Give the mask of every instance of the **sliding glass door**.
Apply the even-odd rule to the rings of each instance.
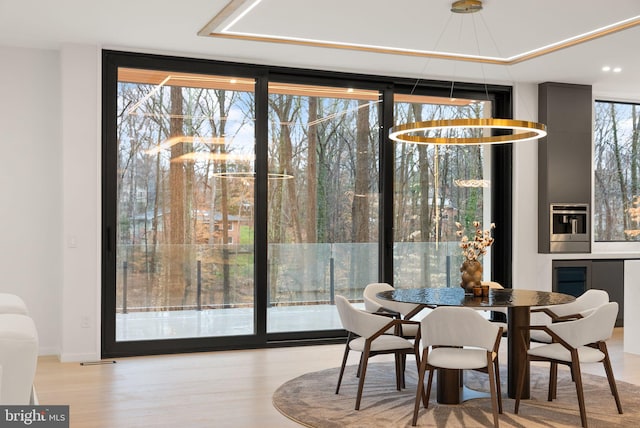
[[[509,150],[483,147],[422,146],[392,143],[386,135],[395,122],[458,117],[488,117],[497,105],[508,106],[509,89],[493,89],[502,102],[471,100],[473,94],[486,94],[485,89],[469,85],[464,99],[450,100],[446,87],[419,86],[417,92],[430,95],[406,94],[415,83],[376,76],[350,75],[106,51],[103,56],[103,231],[102,353],[104,357],[269,346],[340,338],[344,333],[333,301],[339,294],[362,306],[362,290],[371,282],[387,282],[397,287],[458,286],[460,258],[455,230],[456,220],[468,228],[474,220],[497,223],[496,233],[505,233],[491,250],[500,256],[505,272],[493,278],[508,280],[510,249],[509,173],[490,184],[492,164],[510,172]],[[485,257],[485,272],[491,272],[490,257]]]
[[[115,99],[109,119],[113,124],[111,140],[107,137],[105,193],[116,201],[105,205],[105,217],[113,220],[113,231],[108,231],[107,278],[105,327],[103,344],[108,355],[134,354],[167,349],[200,348],[212,338],[219,347],[251,346],[273,340],[297,340],[312,332],[340,331],[342,327],[333,302],[336,293],[361,302],[364,286],[379,279],[379,174],[382,109],[380,91],[327,84],[290,82],[284,79],[267,80],[226,73],[202,73],[123,66],[116,68]]]

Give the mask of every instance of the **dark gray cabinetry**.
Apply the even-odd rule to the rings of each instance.
[[[591,260],[552,260],[552,291],[578,296],[582,294],[588,289],[601,289],[608,292],[610,300],[618,302],[619,310],[616,326],[623,326],[624,302],[624,260],[614,259],[595,259]]]
[[[592,121],[592,86],[548,82],[539,85],[539,120],[547,125],[548,136],[538,141],[538,204],[539,236],[538,249],[539,253],[562,252],[590,253],[590,237],[583,244],[551,248],[551,222],[550,209],[552,205],[590,204],[591,198]]]
[[[591,288],[602,289],[608,292],[610,300],[618,302],[619,306],[619,311],[616,326],[623,326],[624,298],[624,260],[592,260],[591,281]]]

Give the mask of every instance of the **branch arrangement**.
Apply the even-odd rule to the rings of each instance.
[[[464,234],[464,229],[461,223],[457,222],[455,223],[457,230],[456,235],[461,238],[459,245],[466,260],[478,261],[483,255],[487,254],[487,248],[493,244],[494,239],[491,235],[492,231],[495,227],[495,223],[491,223],[489,229],[483,231],[479,221],[474,221],[473,224],[475,231],[471,237]]]

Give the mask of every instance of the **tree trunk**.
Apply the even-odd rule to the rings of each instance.
[[[313,124],[308,129],[307,169],[306,173],[307,179],[306,212],[304,241],[311,244],[317,244],[317,211],[318,155],[317,151],[318,141],[317,118],[318,120],[318,99],[315,97],[308,97],[309,123]],[[305,272],[305,279],[302,286],[311,291],[314,296],[316,301],[322,300],[322,295],[324,291],[322,285],[318,280],[318,273],[319,269],[318,262],[317,245],[308,245],[305,254],[305,260],[304,264]]]
[[[354,279],[353,284],[355,284],[356,290],[360,287],[364,288],[368,272],[368,269],[364,269],[366,262],[358,256],[364,256],[364,251],[358,251],[364,244],[370,241],[369,230],[369,157],[368,153],[369,133],[369,116],[370,110],[368,101],[359,100],[356,118],[356,140],[355,175],[354,192],[352,202],[352,242],[355,244],[352,253],[352,272]]]
[[[367,101],[359,101],[359,107],[356,122],[356,147],[355,180],[354,193],[352,205],[352,241],[355,243],[369,242],[369,208],[368,204],[369,168],[368,152],[369,132],[369,107]]]
[[[230,259],[229,242],[229,235],[228,231],[229,225],[229,202],[228,179],[220,179],[221,201],[220,206],[221,210],[222,230],[222,244],[223,282],[223,301],[225,306],[232,305],[231,286]],[[221,120],[220,118],[219,136],[225,136],[227,111],[225,90],[220,90],[217,95]],[[227,164],[225,160],[227,152],[225,144],[219,146],[222,161],[220,165],[223,176],[227,171]]]
[[[623,164],[618,134],[616,113],[615,110],[615,103],[610,103],[610,111],[612,123],[612,131],[613,145],[616,168],[616,172],[618,179],[623,207],[622,205],[623,231],[628,229],[628,210],[630,206],[629,200],[629,196],[627,192],[627,186],[624,175],[626,167]],[[625,239],[629,240],[629,236],[625,235]]]
[[[638,175],[639,159],[640,131],[639,126],[640,119],[637,113],[637,107],[634,103],[631,107],[632,121],[631,151],[631,162],[630,169],[631,174],[630,197],[632,201],[638,194],[639,184]]]
[[[306,207],[307,211],[305,224],[306,228],[305,232],[306,238],[306,242],[313,243],[317,242],[317,184],[318,180],[317,173],[318,156],[317,152],[318,138],[317,125],[313,125],[308,128],[307,173],[307,186]],[[315,123],[318,117],[318,103],[316,97],[309,97],[309,123]]]
[[[186,220],[185,205],[185,172],[183,162],[178,159],[184,152],[183,143],[178,143],[171,146],[170,156],[171,158],[169,170],[169,192],[170,196],[169,217],[169,232],[168,239],[170,259],[169,264],[169,297],[171,301],[173,296],[180,296],[184,288],[184,279],[183,262],[184,256],[183,249],[185,241],[185,224]],[[170,123],[170,137],[178,137],[183,135],[183,101],[182,88],[173,86],[170,89],[170,98],[171,102],[170,109],[171,114]]]

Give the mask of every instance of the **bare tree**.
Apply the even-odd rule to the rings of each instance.
[[[368,101],[359,100],[356,118],[356,147],[355,178],[354,195],[352,205],[352,221],[353,227],[352,238],[352,242],[360,243],[369,241],[369,182],[370,182],[368,165],[370,164],[368,151],[369,143],[369,118],[370,110]]]

